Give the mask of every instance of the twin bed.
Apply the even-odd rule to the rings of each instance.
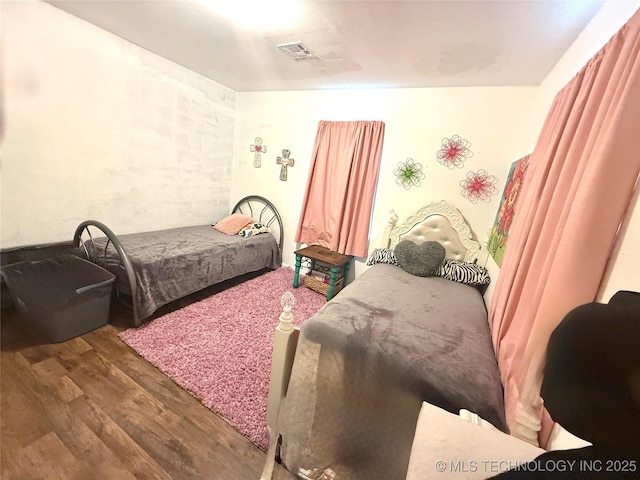
[[[271,443],[262,479],[271,478],[274,459],[277,455],[286,467],[300,478],[327,479],[405,479],[418,416],[424,400],[456,414],[463,408],[474,412],[500,429],[505,429],[502,385],[490,337],[486,307],[478,287],[436,276],[416,276],[393,264],[375,264],[344,289],[315,315],[303,324],[299,332],[290,326],[284,313],[276,331],[267,419]],[[474,264],[481,248],[461,214],[446,202],[437,202],[424,207],[399,226],[395,215],[389,221],[382,247],[392,248],[403,239],[415,242],[437,241],[445,247],[446,257]]]
[[[281,265],[284,232],[280,214],[271,202],[261,196],[246,196],[235,205],[232,212],[246,215],[270,229],[270,234],[262,234],[245,237],[221,233],[210,225],[195,226],[116,236],[105,224],[92,220],[83,221],[76,229],[73,242],[80,255],[116,274],[116,291],[118,298],[132,308],[134,326],[139,326],[143,320],[151,315],[160,307],[204,288],[241,275],[267,268],[274,269]]]

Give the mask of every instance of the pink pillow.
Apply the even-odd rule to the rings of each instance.
[[[214,227],[217,230],[228,235],[236,235],[244,227],[248,224],[253,222],[252,218],[243,214],[238,213],[234,213],[226,217],[215,224]]]

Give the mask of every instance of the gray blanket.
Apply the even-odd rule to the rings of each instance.
[[[138,314],[141,319],[150,315],[161,306],[211,285],[251,272],[267,268],[278,268],[281,264],[281,255],[275,238],[270,234],[262,234],[249,237],[232,236],[221,233],[209,225],[204,225],[118,236],[134,267],[138,288],[137,292]],[[119,289],[126,294],[130,292],[123,269],[118,274]],[[112,246],[109,250],[109,264],[116,266],[119,262],[117,253]],[[96,244],[99,249],[103,248],[105,239],[96,239]]]
[[[279,429],[283,436],[282,455],[285,465],[292,471],[330,467],[338,474],[336,480],[378,479],[387,480],[404,479],[421,402],[426,401],[455,413],[464,408],[471,410],[500,428],[505,429],[502,387],[488,328],[486,309],[481,295],[475,288],[436,277],[416,277],[395,266],[379,264],[367,270],[303,325],[288,392],[280,413]]]

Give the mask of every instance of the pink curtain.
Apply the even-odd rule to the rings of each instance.
[[[385,123],[378,121],[335,122],[319,121],[313,153],[310,172],[295,240],[309,244],[319,244],[341,253],[361,257],[367,257],[369,227],[383,143]]]
[[[553,423],[544,409],[540,393],[546,346],[552,331],[570,310],[581,304],[595,301],[619,227],[631,199],[640,167],[640,9],[633,17],[555,98],[531,157],[529,169],[490,307],[492,335],[504,386],[507,421],[512,434],[530,442],[545,445]]]

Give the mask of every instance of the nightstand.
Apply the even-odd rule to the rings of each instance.
[[[346,285],[346,280],[353,256],[340,254],[320,245],[313,245],[294,251],[296,256],[295,269],[293,284],[294,289],[299,286],[299,276],[302,258],[306,257],[312,260],[312,273],[305,278],[305,286],[326,295],[328,301],[342,288]],[[313,271],[321,266],[315,263],[320,262],[327,269],[327,273],[323,279],[318,279],[313,276]]]

